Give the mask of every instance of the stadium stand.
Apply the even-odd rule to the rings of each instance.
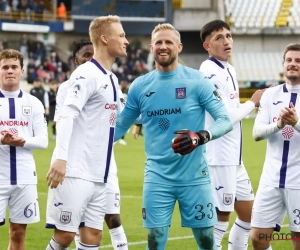
[[[240,31],[246,32],[250,29],[256,28],[258,29],[280,27],[289,27],[293,28],[299,26],[300,26],[300,20],[299,16],[300,6],[300,0],[250,0],[246,1],[240,0],[225,0],[225,15],[229,23],[234,27],[242,30]]]
[[[109,0],[101,0],[103,1],[95,0],[88,0],[90,1],[84,0],[85,1],[79,0],[73,0],[72,15],[91,16],[97,16],[102,15],[115,14],[120,16],[133,17],[160,17],[164,16],[164,1],[117,1],[113,3]]]
[[[282,70],[282,53],[278,52],[247,52],[249,53],[234,52],[232,58],[232,63],[236,70],[240,82],[253,81],[271,81],[275,80],[280,81],[280,73]]]

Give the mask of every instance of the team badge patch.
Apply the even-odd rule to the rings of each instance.
[[[216,98],[216,99],[220,101],[221,99],[221,97],[218,91],[219,90],[215,90],[213,93]]]
[[[32,113],[32,107],[30,106],[22,106],[22,114],[26,116],[30,116]]]
[[[145,221],[146,219],[146,208],[142,208],[142,217]]]
[[[60,217],[60,219],[61,223],[66,224],[70,223],[71,221],[71,217],[72,213],[67,211],[62,211]]]
[[[223,202],[225,205],[229,205],[232,204],[233,198],[233,194],[228,194],[224,193],[223,196]]]
[[[179,99],[184,99],[186,96],[186,88],[176,88],[176,98]]]

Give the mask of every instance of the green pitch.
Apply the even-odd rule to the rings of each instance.
[[[143,175],[145,156],[144,151],[143,138],[141,137],[134,141],[132,134],[128,133],[125,138],[128,144],[127,146],[123,146],[117,143],[115,146],[115,154],[118,167],[118,174],[120,183],[122,203],[121,204],[121,217],[127,236],[130,250],[138,250],[145,249],[147,236],[146,230],[142,228],[142,215],[141,211],[142,203],[142,195]],[[55,143],[52,139],[49,139],[49,146],[47,150],[34,152],[37,165],[39,199],[41,214],[41,222],[27,226],[26,245],[26,250],[41,250],[45,249],[52,235],[52,230],[45,229],[45,219],[47,192],[47,186],[45,177],[49,167],[50,160]],[[254,190],[256,192],[262,168],[265,152],[265,141],[261,142],[254,142],[251,136],[253,123],[253,119],[243,120],[243,156],[244,162],[250,176]],[[180,218],[178,210],[178,206],[176,206],[172,221],[167,249],[177,250],[181,249],[191,250],[197,248],[190,229],[180,227]],[[8,241],[8,222],[5,226],[0,227],[0,250],[7,249]],[[101,249],[112,249],[108,229],[104,227]],[[288,241],[280,241],[272,243],[273,250],[292,249],[292,242]],[[235,218],[235,214],[231,214],[231,220],[230,227]],[[288,232],[288,228],[284,226],[281,232]],[[224,243],[228,241],[228,234],[225,235]],[[223,243],[223,249],[227,250],[227,245]],[[70,249],[76,249],[73,243]],[[49,138],[51,138],[51,132],[49,129]],[[286,219],[285,224],[288,224]]]

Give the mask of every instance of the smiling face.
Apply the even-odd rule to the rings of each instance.
[[[182,48],[182,42],[181,44],[178,36],[174,30],[168,29],[162,29],[153,34],[152,39],[152,44],[151,42],[150,49],[152,53],[153,53],[156,64],[156,68],[160,71],[161,71],[165,72],[174,70],[177,67],[178,63],[178,54],[181,52]]]
[[[231,56],[232,51],[233,41],[232,36],[229,30],[225,28],[221,28],[223,29],[216,30],[212,32],[211,33],[205,40],[203,44],[203,46],[208,52],[210,56],[212,56],[221,61],[228,61]]]
[[[125,33],[121,24],[122,23],[111,23],[110,26],[109,31],[107,37],[108,41],[107,45],[109,54],[113,56],[114,57],[120,57],[127,56],[127,54],[126,49],[129,43],[125,36]]]
[[[289,50],[291,51],[287,51],[285,55],[284,66],[284,74],[287,79],[290,83],[292,85],[299,85],[300,83],[300,51],[299,51]]]
[[[0,60],[0,78],[1,88],[6,91],[15,91],[19,89],[20,87],[20,80],[23,75],[24,71],[21,67],[21,65],[19,59],[13,58],[5,58]]]

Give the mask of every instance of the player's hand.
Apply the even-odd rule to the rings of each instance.
[[[136,125],[134,125],[132,132],[132,133],[134,137],[134,139],[137,139],[140,135],[140,127]]]
[[[290,103],[290,107],[285,107],[285,108],[281,110],[280,115],[280,120],[286,124],[288,125],[295,126],[298,121],[297,111],[296,110],[292,102]]]
[[[260,98],[261,100],[262,95],[266,89],[261,89],[263,90],[258,90],[254,92],[254,93],[250,99],[250,101],[252,101],[255,105],[255,107],[259,107],[260,103]]]
[[[46,176],[46,180],[48,181],[48,185],[51,189],[56,188],[57,188],[58,185],[63,183],[66,171],[66,161],[57,159],[52,164]]]
[[[1,135],[4,136],[1,138],[1,142],[3,145],[7,145],[17,147],[23,147],[25,143],[25,140],[23,138],[14,136],[13,134],[9,132],[4,130],[5,131],[1,131]]]
[[[171,141],[173,142],[172,147],[174,151],[174,153],[176,153],[180,155],[184,155],[188,154],[193,151],[197,147],[206,143],[210,140],[210,137],[209,132],[205,130],[201,130],[195,133],[185,129],[181,130],[178,130],[173,133],[179,136]]]

